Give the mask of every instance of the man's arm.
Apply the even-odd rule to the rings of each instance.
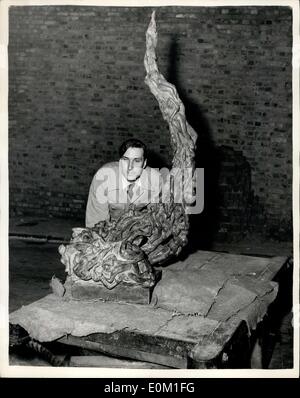
[[[107,193],[105,189],[106,185],[106,179],[102,179],[98,172],[94,177],[91,184],[87,203],[86,212],[86,227],[91,228],[100,221],[109,220],[109,209],[107,199]]]

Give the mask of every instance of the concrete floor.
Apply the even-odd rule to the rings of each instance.
[[[65,276],[64,267],[60,262],[60,256],[58,252],[58,247],[61,241],[68,241],[71,235],[71,229],[74,224],[72,220],[52,220],[32,218],[10,220],[9,279],[10,286],[9,297],[9,311],[11,312],[44,296],[51,292],[49,282],[53,275],[64,280]],[[291,312],[287,312],[283,318],[280,328],[277,334],[273,336],[273,342],[270,346],[270,359],[269,369],[291,368],[293,363],[293,337],[292,316]],[[292,246],[290,242],[265,242],[258,237],[249,237],[241,242],[226,244],[216,243],[213,250],[241,254],[268,256],[277,255],[292,256]],[[11,364],[49,366],[46,362],[34,356],[30,356],[25,359],[17,355],[11,355]],[[80,227],[80,223],[75,224]]]
[[[11,312],[19,308],[23,305],[26,305],[43,297],[51,292],[49,283],[53,275],[61,279],[65,278],[64,266],[60,262],[60,256],[57,249],[58,243],[35,243],[27,241],[15,240],[11,240],[10,244],[9,263],[9,282],[10,286],[9,307],[9,311]]]

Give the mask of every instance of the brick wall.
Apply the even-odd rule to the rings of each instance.
[[[171,158],[168,130],[156,102],[143,82],[145,75],[143,60],[145,48],[145,33],[151,13],[151,8],[123,8],[107,7],[42,6],[38,7],[11,7],[9,14],[9,134],[10,214],[33,214],[58,216],[83,217],[90,181],[96,170],[104,163],[117,157],[118,146],[125,139],[135,135],[144,140],[154,155],[152,161],[153,165],[169,165]],[[205,222],[218,224],[218,229],[236,233],[257,230],[282,238],[291,235],[292,181],[292,106],[291,79],[292,11],[287,7],[164,7],[157,9],[159,67],[165,77],[175,84],[186,107],[188,119],[199,135],[198,166],[204,166],[207,181],[206,211],[201,217],[216,216]],[[217,219],[213,206],[224,209],[214,198],[216,191],[221,199],[226,191],[227,200],[239,184],[234,173],[243,163],[248,171],[244,199],[233,201],[230,212]],[[230,163],[223,167],[224,157],[218,155],[226,148]],[[233,218],[236,212],[248,214],[237,223]]]

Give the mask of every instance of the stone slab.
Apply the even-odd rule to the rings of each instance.
[[[120,284],[110,290],[103,286],[94,282],[81,281],[77,281],[71,285],[71,295],[73,299],[80,300],[95,300],[100,299],[105,301],[110,300],[108,301],[125,302],[139,304],[150,304],[152,289],[146,288],[139,286],[129,286],[124,284]]]
[[[186,269],[181,271],[176,268],[171,267],[163,271],[162,278],[156,286],[152,296],[152,304],[156,306],[187,315],[199,315],[206,316],[208,313],[219,292],[222,288],[226,281],[222,272],[211,272],[208,270],[204,270]]]

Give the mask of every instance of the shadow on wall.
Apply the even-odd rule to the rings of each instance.
[[[253,198],[253,193],[251,189],[251,166],[241,151],[237,151],[228,146],[215,146],[213,139],[212,132],[208,121],[204,115],[200,105],[192,101],[188,98],[180,84],[176,67],[177,54],[180,53],[177,40],[173,37],[170,50],[169,68],[166,79],[176,86],[180,97],[185,106],[187,120],[194,129],[198,135],[195,159],[196,168],[204,168],[204,211],[200,214],[190,216],[190,231],[187,252],[203,249],[208,250],[212,248],[215,241],[236,241],[241,239],[249,230]]]
[[[201,214],[190,216],[190,228],[189,245],[188,250],[195,250],[203,248],[210,248],[217,232],[219,228],[219,220],[220,216],[219,212],[218,193],[219,164],[218,153],[212,138],[212,133],[208,122],[203,113],[199,104],[193,102],[186,96],[178,78],[177,61],[179,52],[178,43],[175,36],[172,39],[170,48],[169,61],[169,66],[166,79],[176,86],[179,96],[184,104],[186,112],[186,117],[188,122],[196,132],[198,136],[197,143],[197,148],[195,156],[195,163],[197,168],[204,168],[204,186],[205,198],[204,209]]]

